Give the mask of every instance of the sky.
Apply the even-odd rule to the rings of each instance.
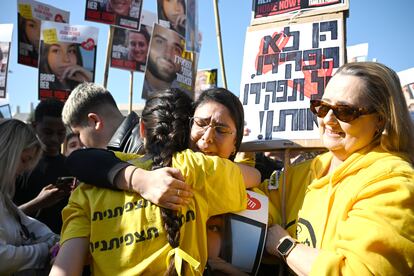
[[[411,13],[414,9],[414,0],[350,0],[350,7],[349,16],[346,20],[346,45],[353,45],[361,43],[369,43],[369,60],[375,59],[398,72],[414,67],[414,55],[412,51],[414,44],[414,36],[412,30],[414,23],[414,17]],[[228,89],[239,96],[246,28],[250,25],[252,0],[220,0],[219,9],[225,69]],[[16,111],[16,106],[20,106],[20,112],[28,112],[30,108],[30,103],[38,104],[38,76],[37,69],[17,64],[17,0],[0,0],[0,24],[10,23],[14,24],[11,54],[9,64],[9,71],[7,85],[8,101],[11,106],[13,115]],[[213,4],[214,0],[199,0],[199,29],[202,34],[203,39],[198,69],[219,68],[218,77],[218,85],[223,86],[218,52],[215,21]],[[70,24],[94,26],[99,28],[95,82],[103,84],[106,49],[109,26],[84,20],[85,0],[43,0],[43,2],[71,12]],[[110,68],[107,88],[114,96],[118,104],[127,104],[129,100],[129,93],[130,71]],[[143,73],[134,73],[133,103],[142,103],[141,94],[143,79]],[[156,12],[156,0],[144,0],[144,10]]]

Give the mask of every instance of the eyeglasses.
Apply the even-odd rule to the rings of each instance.
[[[230,127],[223,125],[210,124],[210,118],[205,119],[205,118],[196,117],[192,117],[191,119],[190,117],[190,127],[192,127],[196,130],[198,134],[204,134],[210,126],[212,128],[215,130],[215,134],[221,136],[226,135],[230,135],[234,133],[231,129]]]
[[[320,118],[324,118],[329,111],[332,110],[336,118],[344,122],[350,122],[356,119],[362,115],[365,115],[375,113],[375,110],[370,110],[370,109],[354,107],[347,105],[342,104],[336,105],[331,105],[327,103],[320,100],[310,100],[310,108],[312,112]]]

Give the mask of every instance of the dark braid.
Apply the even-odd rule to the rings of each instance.
[[[147,100],[142,114],[142,120],[144,124],[146,141],[145,144],[146,152],[152,156],[153,162],[152,170],[162,167],[171,166],[173,154],[188,148],[190,133],[189,118],[193,115],[192,104],[192,100],[183,92],[177,89],[170,89],[154,93],[152,97]],[[177,212],[165,208],[161,208],[161,213],[169,244],[174,248],[179,247],[180,237],[180,230],[181,222]],[[165,275],[177,275],[174,263],[174,258],[171,258],[169,266]]]

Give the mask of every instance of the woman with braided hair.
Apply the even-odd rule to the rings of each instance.
[[[98,188],[87,184],[82,184],[73,192],[68,205],[63,211],[62,246],[50,275],[79,275],[89,252],[92,258],[91,266],[95,275],[202,275],[208,256],[207,251],[206,222],[211,216],[245,209],[247,200],[245,186],[259,185],[260,175],[254,168],[236,164],[227,159],[196,153],[188,149],[190,133],[191,100],[182,92],[178,90],[160,91],[147,101],[142,114],[140,129],[145,145],[146,155],[137,157],[130,154],[116,154],[122,159],[142,168],[151,169],[168,166],[179,169],[186,181],[192,188],[194,196],[185,207],[178,211],[167,210],[149,202],[136,193]],[[230,130],[235,133],[235,129]]]

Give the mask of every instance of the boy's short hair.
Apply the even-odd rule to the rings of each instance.
[[[40,122],[42,121],[44,117],[48,117],[61,118],[62,116],[62,112],[64,104],[63,102],[55,98],[48,98],[43,100],[37,105],[35,109],[34,114],[32,121],[35,122]]]
[[[64,123],[69,126],[81,126],[87,124],[87,114],[91,112],[97,113],[102,110],[102,107],[112,106],[118,110],[115,100],[109,91],[99,84],[85,82],[80,84],[72,91],[65,104],[63,108],[62,114],[62,118]]]

